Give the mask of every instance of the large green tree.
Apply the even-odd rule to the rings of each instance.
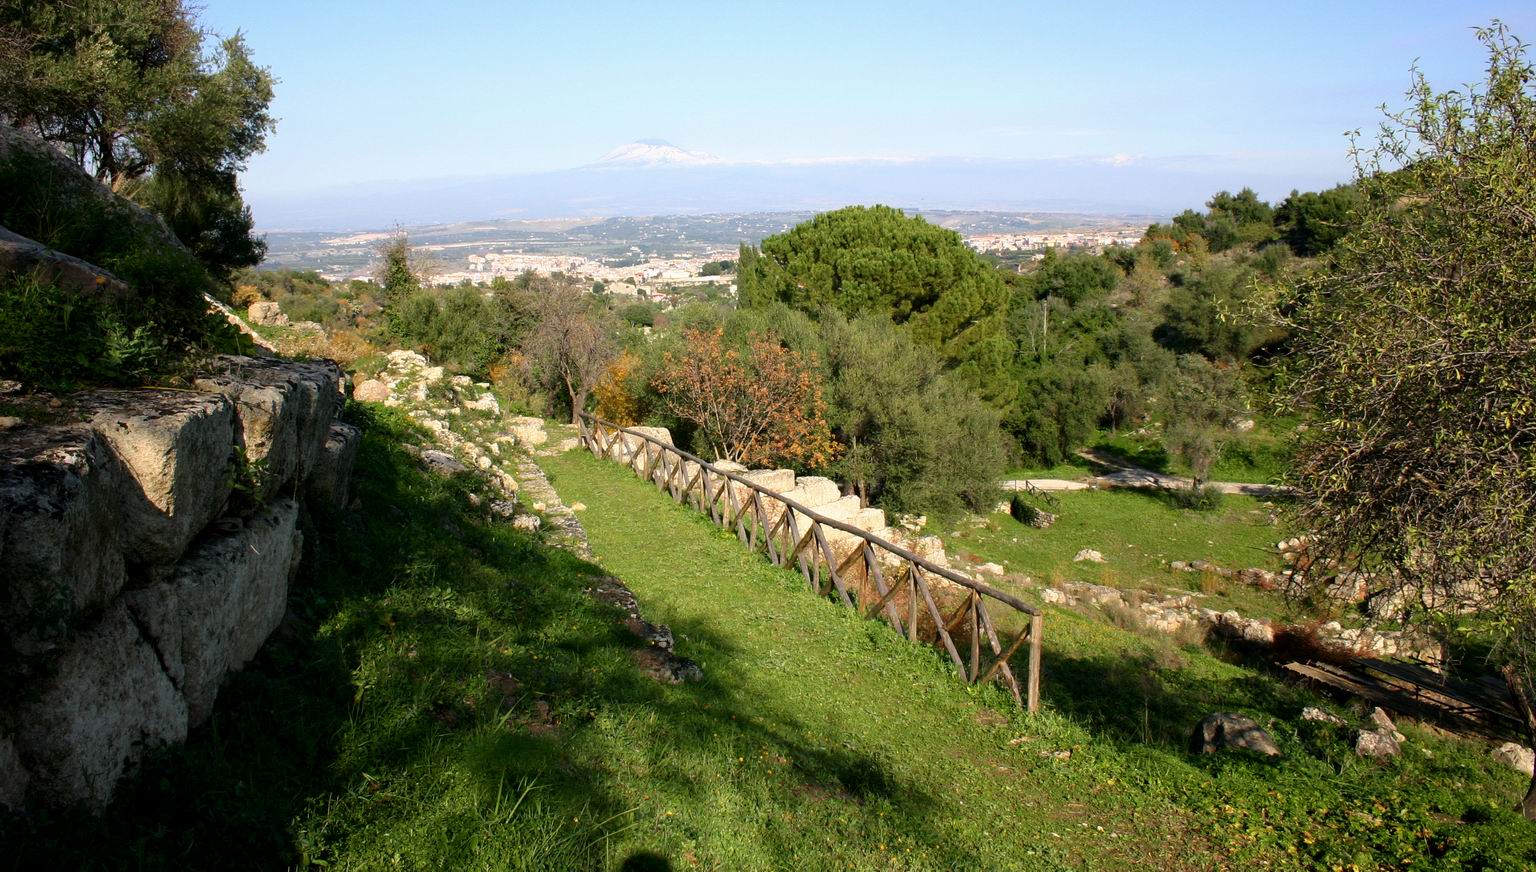
[[[936,350],[946,365],[958,370],[971,386],[990,400],[1006,402],[1011,394],[1006,376],[1010,353],[1005,327],[1009,293],[997,271],[964,245],[958,234],[886,206],[854,206],[826,213],[763,242],[759,252],[745,251],[739,265],[740,299],[745,306],[762,306],[778,300],[813,315],[829,307],[849,316],[877,314],[909,327],[915,340]]]
[[[873,499],[889,511],[990,510],[1006,462],[997,413],[969,392],[952,373],[944,372],[936,352],[915,342],[909,330],[875,314],[849,320],[831,311],[822,316],[820,336],[829,400],[829,420],[844,451],[833,470],[865,499]]]
[[[236,178],[251,156],[260,151],[275,122],[268,111],[274,83],[270,72],[254,63],[241,36],[222,39],[207,53],[192,10],[179,0],[81,0],[77,2],[17,2],[0,4],[0,121],[35,131],[112,189],[160,213],[178,235],[217,276],[227,279],[233,270],[259,262],[265,245],[252,237],[252,219],[241,198]]]
[[[1378,594],[1399,601],[1404,621],[1492,634],[1496,656],[1536,740],[1536,717],[1528,706],[1536,649],[1536,282],[1536,80],[1522,44],[1497,24],[1478,33],[1490,55],[1486,82],[1463,91],[1437,92],[1418,74],[1405,111],[1389,116],[1374,149],[1359,151],[1357,228],[1337,244],[1328,265],[1298,284],[1281,309],[1295,338],[1295,402],[1315,419],[1302,436],[1294,465],[1301,525],[1311,533],[1314,558],[1305,580],[1321,587],[1330,572],[1355,567]],[[1535,781],[1522,809],[1536,819]]]

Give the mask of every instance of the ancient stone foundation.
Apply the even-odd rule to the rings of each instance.
[[[0,433],[0,806],[106,804],[119,781],[149,749],[182,740],[211,714],[224,676],[248,663],[285,615],[289,583],[301,557],[303,503],[343,505],[360,432],[336,420],[342,408],[341,371],[331,362],[294,362],[231,356],[218,359],[186,390],[96,391],[69,398],[46,422],[22,422]]]

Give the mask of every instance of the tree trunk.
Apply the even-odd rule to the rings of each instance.
[[[580,422],[580,415],[584,408],[586,400],[588,395],[588,391],[571,388],[569,391],[571,397],[572,409],[572,418],[571,423],[578,426]]]
[[[1527,745],[1536,749],[1536,715],[1525,680],[1520,674],[1515,665],[1511,663],[1503,666],[1501,672],[1515,702],[1516,708],[1524,721]],[[1536,774],[1534,774],[1525,796],[1517,808],[1526,819],[1536,821]]]

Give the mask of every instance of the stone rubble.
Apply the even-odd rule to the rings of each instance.
[[[1129,610],[1136,612],[1145,628],[1168,634],[1190,631],[1269,645],[1273,644],[1277,632],[1285,629],[1265,620],[1245,617],[1233,610],[1220,611],[1200,605],[1206,598],[1202,593],[1186,592],[1167,596],[1131,594],[1117,588],[1078,582],[1064,582],[1040,591],[1042,599],[1048,604]],[[1361,653],[1376,656],[1402,656],[1437,662],[1444,656],[1439,642],[1408,633],[1368,628],[1345,628],[1337,622],[1327,622],[1316,628],[1316,636],[1324,645],[1344,653]]]
[[[1511,742],[1506,742],[1495,748],[1491,755],[1494,760],[1507,766],[1529,777],[1536,771],[1536,753],[1530,748]]]

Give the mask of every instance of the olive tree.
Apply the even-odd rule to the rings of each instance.
[[[1355,148],[1359,197],[1355,230],[1338,243],[1324,265],[1292,285],[1279,302],[1278,317],[1293,333],[1292,400],[1313,421],[1300,438],[1293,473],[1300,525],[1310,532],[1313,560],[1302,581],[1320,586],[1332,572],[1358,570],[1375,592],[1401,603],[1401,618],[1448,633],[1473,632],[1493,639],[1493,652],[1535,740],[1536,720],[1529,703],[1536,645],[1536,248],[1536,91],[1524,45],[1496,21],[1477,33],[1488,53],[1487,80],[1463,91],[1436,92],[1417,71],[1406,109],[1388,115],[1373,146]],[[1521,809],[1536,820],[1535,781]]]

